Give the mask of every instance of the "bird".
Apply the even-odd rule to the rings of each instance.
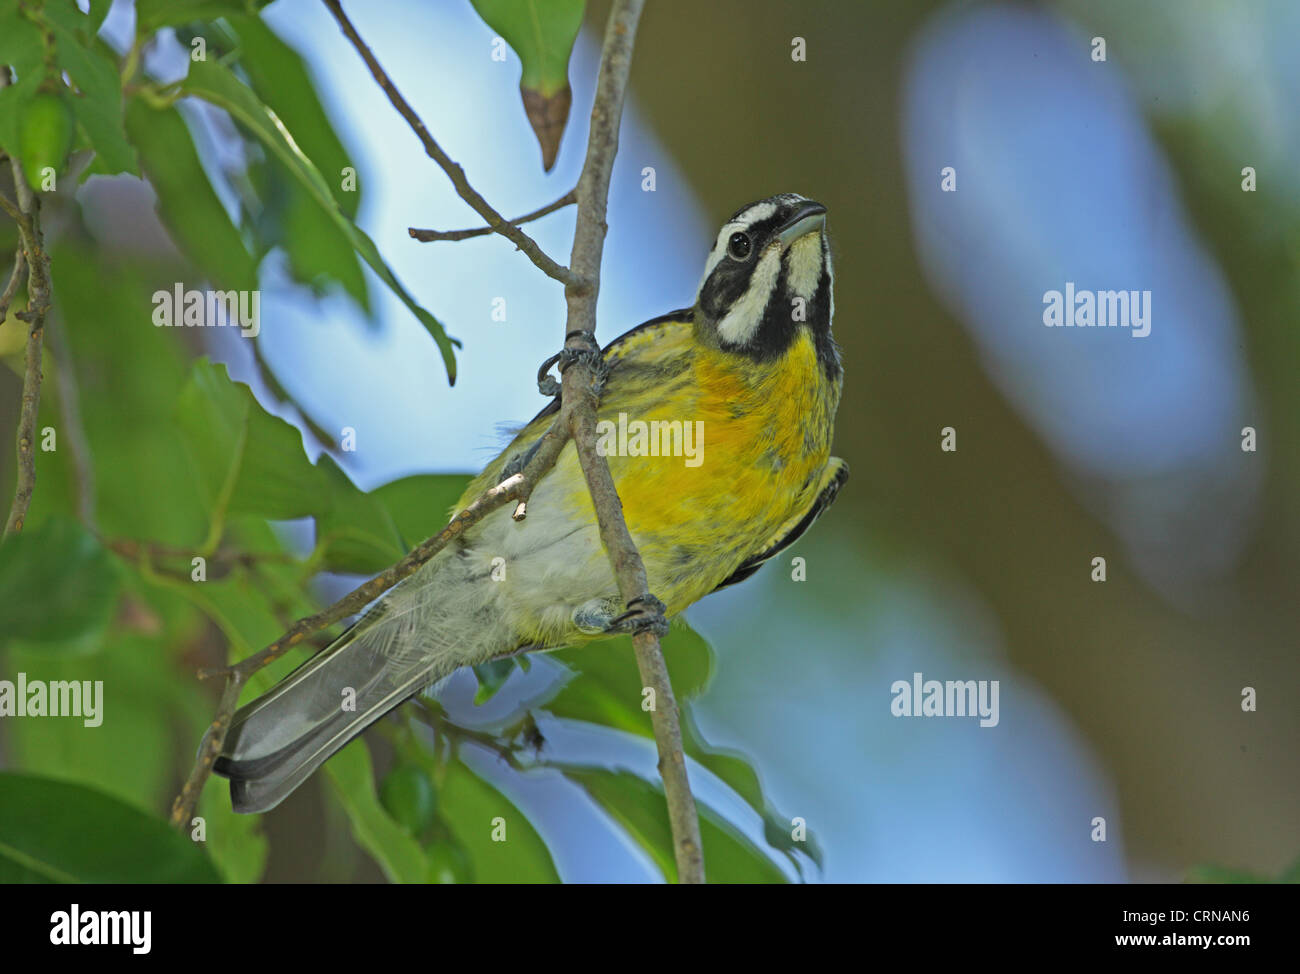
[[[597,410],[598,451],[605,455],[648,580],[661,623],[711,593],[741,582],[796,541],[835,500],[848,475],[848,464],[830,453],[844,374],[833,334],[833,271],[824,204],[790,192],[742,206],[716,233],[693,305],[647,320],[602,349],[604,381]],[[384,715],[465,665],[592,642],[647,622],[622,602],[572,441],[533,488],[524,521],[515,521],[506,507],[491,512],[385,595],[338,639],[234,715],[214,772],[229,779],[233,810],[253,814],[274,808],[333,754]],[[558,396],[471,482],[452,514],[521,467],[559,410]]]

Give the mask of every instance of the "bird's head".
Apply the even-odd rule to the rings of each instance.
[[[764,361],[781,356],[804,328],[809,330],[828,372],[838,376],[839,364],[831,334],[833,307],[831,256],[825,230],[826,207],[797,194],[782,194],[741,207],[721,228],[706,263],[694,308],[699,339],[713,346]]]

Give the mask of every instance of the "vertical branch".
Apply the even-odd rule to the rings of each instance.
[[[576,448],[597,516],[602,541],[609,555],[623,601],[658,604],[650,594],[644,565],[626,526],[622,508],[606,459],[596,451],[596,414],[602,378],[598,357],[592,354],[601,261],[605,237],[608,194],[636,31],[645,0],[614,0],[605,34],[585,160],[576,192],[578,212],[570,268],[578,281],[566,285],[566,348],[577,354],[563,374],[563,407],[568,413],[568,430]],[[632,638],[643,685],[654,689],[655,704],[652,719],[673,838],[679,883],[703,883],[704,871],[698,816],[688,781],[677,706],[656,629],[643,625]]]
[[[39,204],[25,177],[22,166],[16,156],[10,159],[15,186],[16,205],[4,199],[3,209],[16,221],[28,277],[28,302],[25,310],[14,314],[29,326],[24,359],[24,377],[16,442],[17,471],[15,495],[4,527],[4,537],[22,530],[35,487],[35,440],[42,379],[41,364],[45,317],[51,303],[50,260],[45,251],[39,216]],[[0,69],[0,89],[10,84],[8,69]],[[20,271],[19,260],[15,259],[15,277]]]
[[[658,638],[665,626],[662,605],[649,591],[644,565],[626,526],[619,498],[606,461],[595,449],[595,423],[603,376],[600,351],[594,337],[601,262],[606,231],[607,200],[636,32],[645,0],[614,0],[605,32],[583,170],[574,194],[578,209],[570,267],[560,266],[516,225],[566,203],[568,197],[516,221],[506,221],[469,183],[462,168],[447,156],[397,89],[342,9],[341,0],[322,0],[381,88],[421,141],[427,154],[445,171],[459,195],[487,221],[489,230],[510,238],[545,274],[565,284],[567,315],[560,415],[543,439],[544,446],[529,464],[529,475],[517,492],[516,520],[522,520],[531,486],[553,462],[567,439],[573,439],[597,517],[600,533],[625,603],[643,607],[632,639],[643,684],[654,690],[656,704],[652,719],[681,883],[703,883],[704,875],[698,816],[688,782],[678,712]],[[411,231],[417,239],[456,239],[482,231],[439,233]]]
[[[360,55],[378,84],[418,138],[428,156],[442,168],[461,197],[486,220],[491,230],[506,237],[544,273],[556,280],[568,284],[571,280],[571,272],[551,259],[532,238],[517,225],[520,221],[509,221],[496,211],[470,183],[462,167],[451,159],[432,136],[423,122],[402,95],[363,40],[342,8],[340,0],[322,0],[345,35]]]

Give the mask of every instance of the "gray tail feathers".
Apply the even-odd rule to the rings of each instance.
[[[373,626],[365,619],[262,696],[240,709],[234,716],[221,756],[215,761],[214,772],[230,779],[232,804],[237,813],[259,813],[275,807],[338,750],[395,707],[445,675],[430,659],[395,659],[387,650],[392,634],[388,625]]]

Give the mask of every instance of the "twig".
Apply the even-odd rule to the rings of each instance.
[[[600,267],[606,230],[607,199],[636,31],[645,0],[615,0],[606,29],[584,165],[577,189],[578,213],[570,267],[586,286],[567,286],[567,347],[578,353],[595,330]],[[567,408],[569,426],[596,513],[601,537],[615,574],[622,599],[629,604],[649,596],[645,567],[627,528],[620,501],[606,459],[596,451],[596,412],[602,375],[592,356],[580,354],[562,376],[563,406]],[[633,635],[633,644],[643,685],[654,689],[656,703],[652,719],[671,826],[679,883],[704,883],[704,869],[697,811],[688,780],[678,711],[657,633],[644,629]]]
[[[493,752],[513,769],[517,771],[525,770],[525,765],[517,756],[517,747],[511,744],[504,743],[495,735],[465,727],[450,720],[443,709],[427,697],[422,696],[417,698],[417,706],[411,709],[414,718],[432,729],[437,733],[460,740],[467,740]]]
[[[292,564],[298,562],[294,555],[284,552],[249,552],[221,549],[206,554],[195,549],[170,546],[155,542],[124,538],[101,538],[102,543],[121,557],[138,562],[147,561],[152,564],[155,559],[174,559],[190,562],[196,557],[203,557],[207,563],[207,575],[214,579],[223,577],[236,567],[253,568],[264,563]]]
[[[15,250],[14,265],[9,281],[4,290],[0,295],[0,324],[4,321],[13,300],[23,280],[26,267],[23,250],[21,245]]]
[[[490,226],[469,229],[448,231],[440,231],[410,227],[407,231],[411,237],[422,242],[458,241],[491,234],[497,232]],[[516,226],[536,220],[576,202],[576,190],[570,190],[568,193],[551,203],[528,214],[514,219],[508,222]]]
[[[470,185],[462,167],[451,159],[432,137],[422,121],[397,89],[342,9],[340,0],[323,0],[344,33],[365,62],[372,75],[421,142],[427,155],[443,169],[461,197],[487,222],[491,229],[509,239],[546,275],[567,285],[574,281],[574,274],[546,254],[533,239],[501,215]]]
[[[189,820],[214,761],[221,752],[241,687],[250,674],[303,642],[305,636],[357,612],[420,567],[455,538],[492,511],[514,499],[516,520],[522,520],[533,485],[554,463],[569,439],[573,439],[597,516],[599,529],[623,598],[629,604],[649,598],[645,568],[628,531],[607,462],[595,450],[595,417],[603,375],[594,336],[596,302],[606,226],[607,200],[635,34],[645,0],[615,0],[605,33],[586,158],[581,178],[573,194],[579,207],[570,269],[558,266],[524,233],[500,216],[469,184],[462,169],[446,156],[390,81],[335,0],[323,0],[394,106],[416,132],[428,153],[448,174],[460,195],[489,223],[490,229],[511,239],[543,272],[564,283],[568,311],[565,346],[573,355],[563,372],[560,413],[538,443],[524,469],[483,493],[443,529],[396,564],[323,611],[298,621],[267,647],[237,664],[199,675],[225,675],[227,683],[195,766],[172,808],[172,824],[183,827]],[[668,808],[680,883],[703,883],[704,874],[698,817],[688,782],[677,707],[656,631],[637,631],[633,640],[642,682],[655,690],[656,706],[652,719]]]
[[[16,438],[17,473],[15,494],[4,529],[4,536],[22,531],[35,486],[35,430],[39,409],[42,376],[41,365],[45,317],[51,304],[50,258],[45,250],[39,215],[39,204],[27,181],[20,162],[16,157],[9,159],[15,182],[16,205],[4,198],[4,208],[17,224],[28,273],[28,301],[26,309],[14,315],[29,325],[26,347],[20,415]],[[0,70],[0,89],[10,84],[8,68]]]
[[[439,532],[414,549],[400,561],[322,611],[297,621],[283,634],[260,651],[233,665],[199,671],[200,679],[224,675],[226,682],[217,711],[210,725],[191,773],[173,803],[170,819],[172,825],[184,829],[190,821],[202,790],[222,749],[242,686],[253,673],[306,641],[307,636],[360,611],[399,582],[412,574],[458,536],[489,513],[526,494],[537,477],[552,465],[559,449],[538,450],[523,471],[486,490]]]

